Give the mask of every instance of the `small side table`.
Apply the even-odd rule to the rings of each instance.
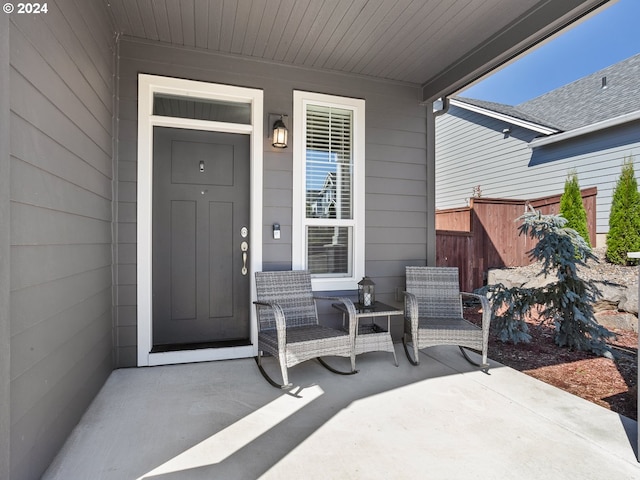
[[[396,315],[404,315],[404,310],[379,302],[375,302],[373,306],[369,307],[364,307],[354,302],[356,309],[356,321],[358,322],[356,334],[356,342],[355,349],[356,355],[367,352],[374,351],[384,351],[393,353],[395,365],[398,366],[398,363],[390,331],[390,317]],[[343,303],[334,303],[332,306],[343,313],[343,326],[345,326],[347,311]],[[383,317],[387,316],[387,322],[386,329],[375,323],[375,317]],[[361,324],[359,320],[363,318],[371,318],[370,322]]]

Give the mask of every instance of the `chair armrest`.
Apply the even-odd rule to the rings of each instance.
[[[417,297],[413,294],[405,291],[404,293],[405,315],[404,313],[405,318],[409,318],[412,322],[414,321],[418,322],[419,313],[418,302]]]
[[[418,300],[415,294],[404,291],[404,296],[405,311],[404,316],[405,319],[404,330],[406,334],[406,320],[408,319],[410,322],[411,335],[414,342],[418,342],[419,328],[419,307]]]
[[[461,292],[461,298],[468,297],[473,298],[480,301],[481,306],[482,310],[482,329],[487,332],[489,331],[491,319],[491,308],[488,299],[483,295],[465,292]]]
[[[358,324],[356,316],[356,309],[354,305],[352,300],[347,297],[318,296],[314,296],[314,300],[324,300],[343,303],[347,311],[349,319],[348,323],[349,327],[349,335],[352,341],[355,342],[355,336]]]
[[[254,301],[253,304],[257,306],[262,306],[271,307],[272,304],[267,302]]]
[[[273,311],[276,328],[276,332],[278,340],[278,344],[283,348],[286,343],[286,321],[284,312],[282,308],[279,304],[266,302],[254,301],[257,311],[261,308],[269,308]],[[258,330],[260,326],[259,319],[258,322]],[[259,312],[256,313],[259,315]]]

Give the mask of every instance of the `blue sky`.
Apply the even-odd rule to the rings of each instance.
[[[459,92],[459,96],[515,105],[540,95],[632,56],[640,52],[640,0],[620,0],[614,4],[543,45],[467,90]]]

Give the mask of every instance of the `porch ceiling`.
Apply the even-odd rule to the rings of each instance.
[[[423,99],[428,100],[454,91],[515,56],[546,37],[608,2],[601,0],[322,0],[102,0],[110,7],[117,32],[133,37],[310,68],[330,70],[416,84],[423,86]]]

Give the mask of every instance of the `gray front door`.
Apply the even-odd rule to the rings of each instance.
[[[249,313],[250,293],[249,250],[249,135],[160,127],[154,127],[153,180],[152,280],[153,286],[153,352],[245,345],[250,343]]]

